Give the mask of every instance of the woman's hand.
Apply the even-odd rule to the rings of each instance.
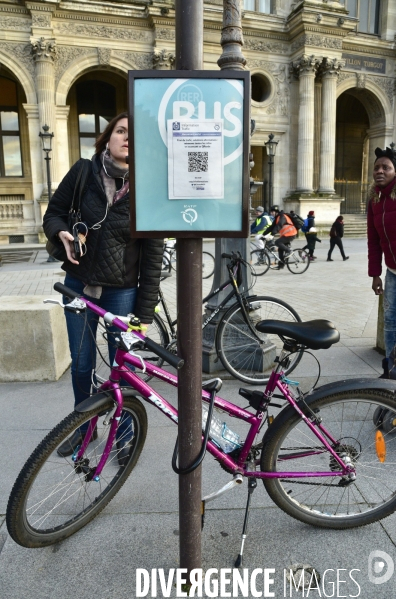
[[[67,258],[71,263],[76,264],[78,265],[79,263],[75,258],[74,250],[73,245],[74,240],[72,235],[67,231],[60,231],[58,234],[59,239],[61,240],[65,248],[67,256]]]
[[[379,295],[383,294],[383,288],[382,281],[381,277],[377,276],[375,276],[374,278],[373,276],[372,286],[373,292],[374,290],[375,295]]]

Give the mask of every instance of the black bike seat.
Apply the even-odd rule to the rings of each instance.
[[[311,349],[326,349],[339,341],[340,335],[333,323],[327,320],[315,320],[304,322],[288,322],[276,320],[264,320],[256,324],[257,330],[263,333],[271,333],[294,340],[299,344],[303,345]]]

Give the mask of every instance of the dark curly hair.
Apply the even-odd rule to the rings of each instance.
[[[100,155],[105,148],[107,143],[108,143],[113,132],[113,131],[117,124],[121,119],[128,118],[128,112],[125,111],[114,117],[108,124],[105,129],[96,140],[95,144],[96,155]]]

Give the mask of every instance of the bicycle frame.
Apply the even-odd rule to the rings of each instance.
[[[232,267],[227,266],[230,275],[229,280],[224,282],[217,288],[209,293],[202,301],[203,305],[230,285],[232,285],[232,290],[215,310],[204,321],[202,325],[203,330],[227,304],[234,295],[243,312],[244,316],[246,316],[245,309],[243,302],[243,295],[239,290],[237,282],[235,277],[237,273],[232,271]],[[172,319],[163,293],[160,287],[159,292],[159,300],[164,311],[167,323],[169,327],[172,339],[176,339],[176,330],[175,325],[177,321]],[[255,338],[259,340],[261,339],[250,325],[248,318],[246,318],[246,322]]]
[[[231,416],[250,424],[250,428],[245,441],[236,459],[225,453],[210,440],[207,444],[207,451],[234,474],[263,479],[270,478],[291,478],[344,476],[355,471],[351,466],[345,464],[329,442],[337,445],[337,440],[332,437],[320,422],[317,426],[304,414],[291,394],[286,383],[283,379],[283,373],[278,366],[277,370],[272,372],[264,393],[267,403],[255,415],[216,395],[214,405]],[[327,450],[340,466],[340,471],[318,472],[267,472],[248,470],[245,465],[248,456],[261,425],[273,393],[277,388],[322,444],[323,448],[302,452],[301,457],[322,453]],[[146,373],[174,387],[178,386],[177,376],[142,360],[140,356],[118,348],[115,357],[116,365],[112,367],[109,379],[99,387],[99,391],[112,392],[116,405],[114,412],[108,418],[113,417],[105,449],[94,475],[94,479],[99,476],[109,455],[115,438],[118,421],[121,416],[123,404],[123,398],[119,383],[122,378],[147,401],[156,407],[168,418],[178,424],[178,411],[164,398],[125,365],[128,364],[141,370],[144,365]],[[113,324],[125,332],[129,327],[112,314],[105,311],[95,304],[84,298],[84,303],[107,322]],[[82,444],[75,457],[76,462],[82,457],[97,421],[96,417],[91,420],[89,429]],[[210,393],[202,389],[202,400],[209,403]],[[133,334],[139,339],[144,340],[144,336],[134,330]]]

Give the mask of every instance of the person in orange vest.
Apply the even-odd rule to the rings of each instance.
[[[278,269],[284,268],[284,262],[285,254],[287,256],[291,249],[285,244],[291,242],[297,235],[297,231],[290,217],[282,210],[280,210],[278,206],[271,206],[270,212],[274,217],[274,221],[270,227],[266,229],[265,234],[273,234],[271,235],[279,234],[279,238],[275,241],[275,245],[278,247],[279,255]]]

